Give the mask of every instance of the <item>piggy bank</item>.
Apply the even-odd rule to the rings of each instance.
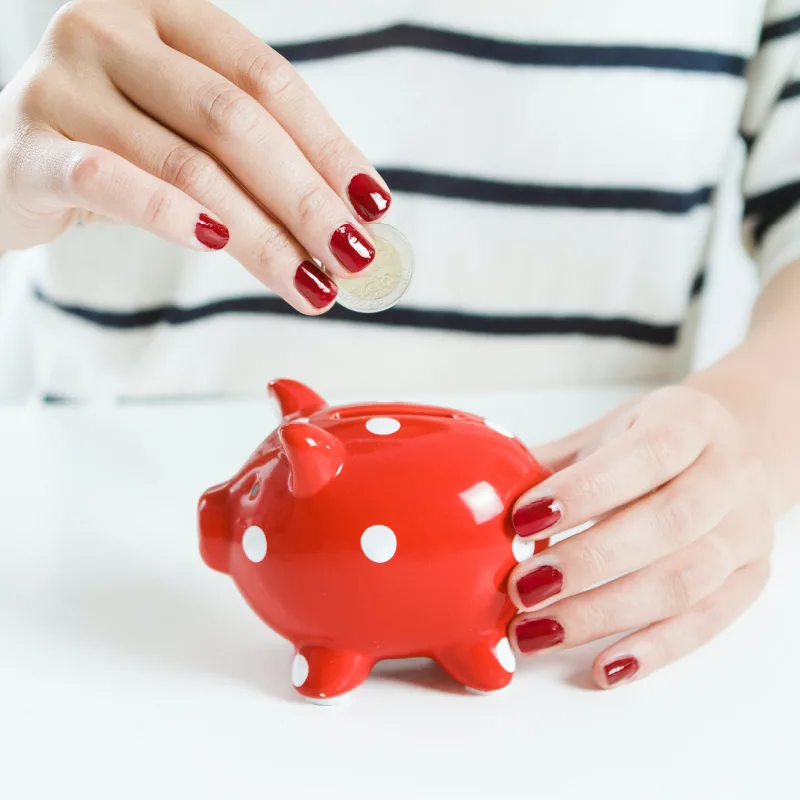
[[[428,656],[466,688],[483,693],[502,689],[511,681],[516,662],[505,631],[516,610],[506,593],[507,576],[516,563],[534,554],[534,545],[513,535],[510,508],[520,494],[550,474],[510,432],[480,417],[450,409],[409,404],[368,404],[331,407],[308,387],[290,380],[277,380],[268,388],[280,407],[281,423],[258,447],[240,471],[227,482],[209,489],[200,500],[198,510],[200,552],[207,566],[231,576],[248,604],[268,626],[295,646],[290,679],[299,693],[311,702],[331,703],[360,685],[378,660]]]

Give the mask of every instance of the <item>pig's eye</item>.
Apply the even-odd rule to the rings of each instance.
[[[255,499],[259,492],[260,486],[257,480],[253,485],[249,493],[249,499]]]

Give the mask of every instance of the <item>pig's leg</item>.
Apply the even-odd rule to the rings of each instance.
[[[342,651],[320,646],[303,646],[298,649],[292,664],[292,683],[302,696],[313,703],[326,704],[337,702],[342,696],[356,688],[366,679],[373,665],[372,661],[363,654],[352,651]]]
[[[436,655],[436,659],[443,669],[457,681],[470,690],[480,693],[496,691],[505,687],[510,683],[516,664],[514,654],[504,633],[494,633],[460,644],[450,646]]]

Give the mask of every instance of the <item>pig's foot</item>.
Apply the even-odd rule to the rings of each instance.
[[[313,703],[326,705],[336,703],[347,693],[358,687],[367,677],[373,664],[365,655],[352,651],[344,651],[318,646],[302,646],[298,650],[292,663],[291,677],[293,685],[303,697]]]
[[[516,660],[508,640],[505,636],[495,633],[464,644],[451,646],[437,655],[436,659],[442,667],[447,672],[457,681],[474,693],[483,694],[494,692],[506,687],[511,681],[516,664]]]

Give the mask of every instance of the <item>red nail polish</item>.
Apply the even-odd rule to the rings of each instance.
[[[548,565],[543,565],[518,579],[516,586],[521,601],[527,607],[531,607],[560,592],[563,586],[563,574],[557,569]]]
[[[348,192],[352,205],[361,219],[367,222],[375,221],[387,211],[391,203],[391,197],[378,183],[373,177],[367,174],[362,173],[355,176],[351,181],[348,187]]]
[[[316,308],[321,309],[331,304],[336,298],[338,291],[336,284],[323,272],[316,265],[309,261],[305,261],[297,268],[294,280],[294,284],[298,292]]]
[[[638,660],[634,657],[628,656],[612,662],[603,667],[607,683],[612,686],[633,677],[638,671],[640,667]]]
[[[515,629],[517,640],[520,651],[526,654],[552,647],[563,642],[565,638],[565,632],[563,627],[557,620],[550,618],[541,618],[519,623]]]
[[[195,234],[198,241],[210,250],[220,250],[226,246],[230,238],[228,227],[204,213],[199,216],[195,230]]]
[[[330,249],[343,266],[351,273],[357,273],[366,268],[373,261],[375,254],[375,249],[360,233],[353,225],[348,223],[336,229],[330,239]]]
[[[518,535],[525,537],[536,535],[554,526],[561,520],[562,512],[557,500],[551,497],[543,497],[519,508],[513,513],[512,521]]]

